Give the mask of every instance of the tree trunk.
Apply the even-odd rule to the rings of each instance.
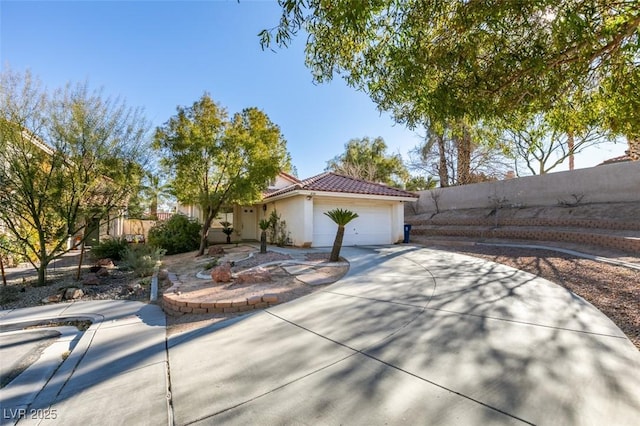
[[[267,238],[266,231],[264,230],[261,231],[260,244],[260,253],[266,253],[267,251]]]
[[[80,247],[80,253],[78,266],[76,276],[76,281],[79,281],[81,277],[81,270],[83,262],[84,253],[85,249],[85,241],[83,240]]]
[[[569,170],[574,170],[574,136],[573,132],[569,131],[567,136],[567,140],[569,155]]]
[[[150,205],[150,213],[151,219],[156,220],[157,220],[157,215],[158,201],[157,197],[155,198],[154,198]]]
[[[2,256],[0,253],[0,269],[4,286],[7,286],[7,284],[4,267]]]
[[[345,229],[345,227],[339,225],[334,242],[330,257],[330,262],[337,262],[339,261],[341,246],[342,246]]]
[[[449,179],[446,153],[444,137],[443,135],[438,135],[437,138],[439,157],[439,161],[438,170],[440,182],[440,187],[449,187]]]
[[[200,244],[199,250],[197,255],[200,256],[204,255],[204,253],[207,243],[207,236],[210,225],[213,220],[214,216],[212,209],[209,209],[203,225]]]
[[[471,136],[468,131],[467,127],[463,124],[462,136],[456,136],[455,139],[457,147],[457,166],[458,184],[463,185],[471,183],[471,174],[470,170],[471,166]]]
[[[627,153],[631,161],[640,161],[640,137],[636,137],[628,136],[627,138],[628,148]]]

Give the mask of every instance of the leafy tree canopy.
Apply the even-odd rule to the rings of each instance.
[[[490,117],[502,117],[506,111],[538,112],[546,110],[571,93],[597,93],[605,99],[615,100],[615,114],[604,112],[606,122],[615,130],[632,137],[640,135],[637,97],[631,88],[639,82],[640,32],[640,8],[637,0],[539,0],[535,1],[379,0],[332,1],[316,0],[280,0],[283,11],[278,27],[260,32],[263,48],[274,42],[284,47],[301,30],[308,32],[306,61],[318,83],[329,80],[341,73],[350,85],[368,93],[382,110],[392,111],[398,120],[411,125],[465,119],[471,122]]]
[[[403,163],[402,157],[398,154],[391,155],[387,154],[387,145],[381,137],[377,137],[373,141],[366,137],[361,139],[351,139],[345,146],[345,152],[335,157],[327,162],[327,170],[331,170],[345,175],[376,182],[381,182],[389,185],[398,186],[402,185],[408,178],[408,173]]]
[[[204,225],[201,238],[200,253],[204,252],[208,228],[223,205],[235,203],[250,203],[259,200],[262,192],[279,171],[287,171],[290,167],[290,157],[286,149],[286,143],[278,126],[271,122],[265,113],[255,108],[248,108],[230,118],[225,110],[206,93],[190,107],[177,107],[177,114],[156,130],[154,147],[162,152],[162,162],[172,176],[171,184],[179,203],[199,205],[204,216]]]
[[[0,218],[15,244],[14,248],[37,268],[39,284],[46,283],[46,266],[69,249],[66,244],[68,235],[83,234],[86,239],[88,235],[86,228],[91,221],[102,222],[108,220],[110,214],[124,208],[133,188],[137,186],[142,174],[142,166],[146,161],[148,124],[139,110],[129,108],[120,100],[103,96],[101,92],[90,90],[86,84],[69,85],[52,93],[45,90],[29,72],[22,74],[7,70],[1,75],[0,158]]]

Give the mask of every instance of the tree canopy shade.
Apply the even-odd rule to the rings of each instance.
[[[0,218],[13,241],[9,250],[25,257],[38,271],[38,282],[43,285],[46,280],[46,268],[49,263],[66,252],[68,236],[82,233],[85,239],[89,236],[88,226],[107,221],[114,210],[124,210],[132,187],[136,187],[142,175],[142,164],[145,160],[147,124],[140,111],[128,108],[123,102],[103,97],[100,92],[90,91],[86,84],[68,85],[52,94],[47,93],[28,72],[23,75],[7,71],[2,74],[1,84],[0,149]]]
[[[162,154],[163,165],[170,171],[175,195],[180,203],[200,206],[204,222],[199,253],[204,253],[208,228],[222,206],[235,203],[250,203],[259,200],[262,192],[279,172],[290,168],[290,157],[286,149],[286,143],[278,126],[271,122],[265,113],[255,108],[248,108],[228,119],[228,112],[206,93],[190,107],[177,107],[177,114],[156,130],[154,145]]]
[[[412,126],[432,122],[444,123],[465,119],[472,123],[484,118],[499,117],[510,111],[536,112],[546,110],[568,93],[598,92],[616,102],[616,115],[608,115],[608,125],[633,139],[640,136],[637,95],[630,87],[631,82],[639,82],[640,44],[640,9],[638,0],[544,0],[528,1],[388,0],[326,1],[322,0],[281,0],[282,14],[279,27],[259,33],[263,47],[274,43],[285,46],[301,30],[308,32],[306,61],[318,83],[326,81],[341,73],[350,85],[368,93],[381,109],[393,112],[397,119]]]
[[[327,162],[327,169],[342,174],[370,181],[383,183],[394,186],[399,186],[405,183],[408,178],[408,173],[399,154],[391,155],[387,154],[387,145],[381,137],[377,137],[373,141],[366,137],[361,139],[351,139],[345,146],[345,152],[335,157],[331,160]]]

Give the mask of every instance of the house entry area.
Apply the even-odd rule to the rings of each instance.
[[[241,231],[240,238],[243,240],[257,240],[256,222],[257,218],[256,207],[252,206],[244,206],[240,208],[240,215]]]

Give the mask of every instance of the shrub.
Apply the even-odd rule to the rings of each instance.
[[[123,237],[121,238],[113,238],[107,239],[92,247],[91,252],[92,257],[96,259],[100,259],[109,258],[113,260],[121,260],[124,252],[128,246],[127,240]]]
[[[148,245],[132,245],[127,247],[123,254],[123,259],[127,267],[133,270],[138,277],[143,277],[152,275],[155,267],[165,253],[164,249],[159,248]]]
[[[150,229],[148,235],[148,244],[155,247],[159,247],[165,249],[167,254],[173,254],[182,253],[198,249],[200,242],[201,225],[197,221],[190,219],[183,215],[178,214],[165,221],[160,222]]]

